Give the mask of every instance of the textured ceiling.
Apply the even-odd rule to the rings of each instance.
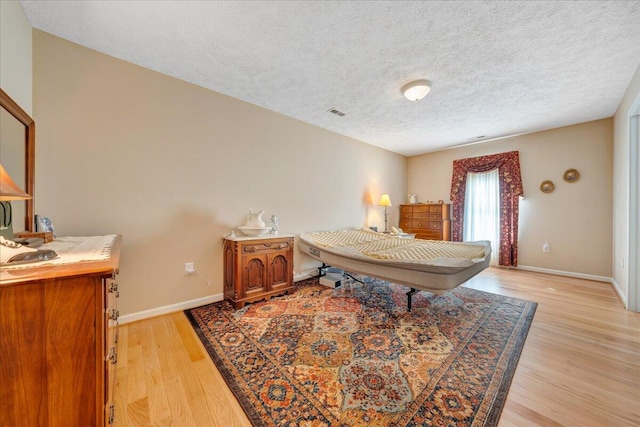
[[[476,141],[479,136],[489,139],[612,117],[640,61],[640,1],[534,2],[453,2],[215,1],[20,1],[31,26],[95,50],[401,154],[413,155]],[[432,91],[418,103],[407,101],[399,91],[406,82],[422,78],[433,81]],[[342,117],[326,112],[333,107],[347,114]]]

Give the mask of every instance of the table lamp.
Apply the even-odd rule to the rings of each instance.
[[[2,213],[2,217],[0,223],[0,233],[3,237],[11,239],[13,234],[12,227],[12,209],[10,201],[15,200],[25,200],[33,198],[19,187],[12,179],[0,163],[0,206]]]
[[[385,229],[384,233],[388,233],[388,207],[392,206],[389,195],[387,193],[383,193],[385,194],[382,194],[379,202],[379,206],[383,206],[385,210],[384,212],[385,224]]]
[[[13,180],[5,170],[1,163],[0,166],[0,201],[23,200],[31,199],[32,197],[19,187]]]

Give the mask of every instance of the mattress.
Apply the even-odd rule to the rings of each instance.
[[[491,243],[487,241],[467,242],[450,242],[415,239],[410,239],[363,229],[344,230],[312,232],[300,234],[299,249],[304,253],[329,265],[355,272],[369,275],[435,293],[443,293],[461,284],[490,265]]]

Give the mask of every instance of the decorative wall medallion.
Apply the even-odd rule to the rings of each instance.
[[[554,189],[555,187],[552,181],[548,180],[546,180],[542,182],[540,186],[540,190],[544,193],[551,193]]]
[[[580,176],[579,172],[575,169],[571,168],[573,169],[568,169],[564,174],[564,180],[571,183],[576,181],[578,180]]]

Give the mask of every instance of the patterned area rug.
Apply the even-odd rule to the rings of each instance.
[[[355,284],[349,289],[332,289],[319,285],[317,278],[299,282],[295,294],[249,305],[235,312],[226,301],[184,311],[234,394],[255,426],[345,426],[492,426],[497,424],[537,304],[461,287],[441,296],[421,292],[413,296],[412,312],[406,310],[406,287],[367,277],[360,277],[365,284]]]

